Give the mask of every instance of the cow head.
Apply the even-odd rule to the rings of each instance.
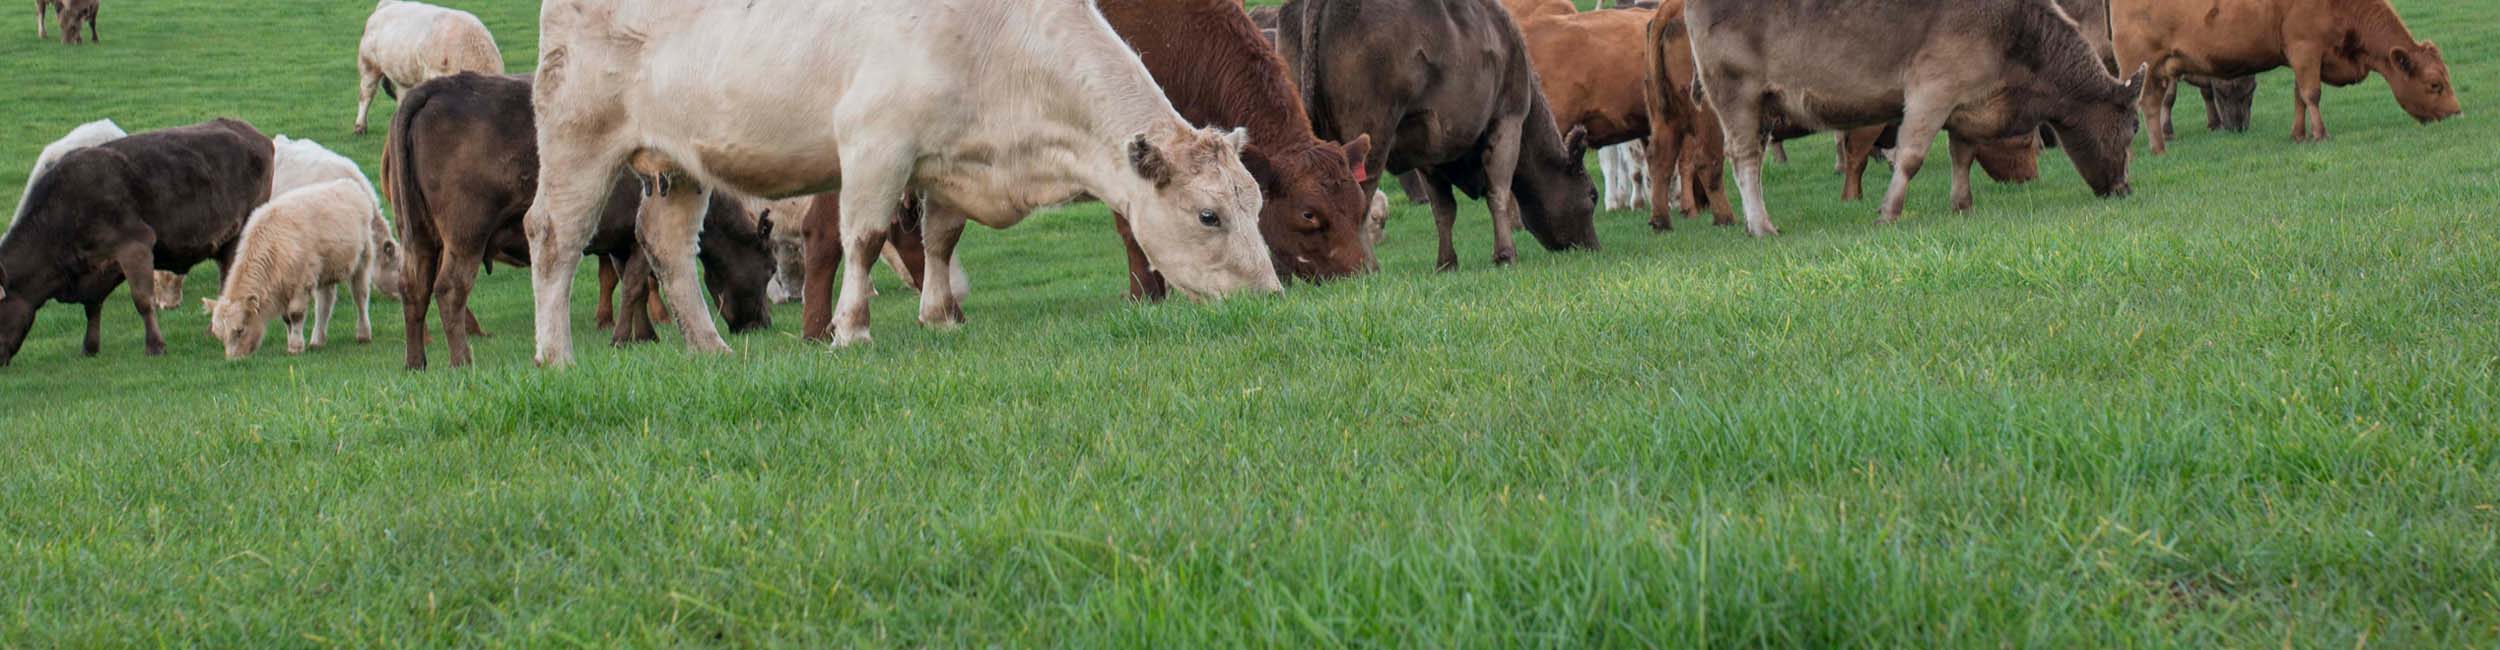
[[[1257,223],[1262,205],[1258,185],[1240,161],[1247,134],[1243,131],[1165,129],[1138,135],[1124,146],[1128,171],[1145,180],[1146,190],[1129,196],[1117,208],[1130,218],[1133,232],[1153,268],[1162,273],[1170,284],[1192,298],[1209,299],[1240,292],[1275,293],[1283,289]]]
[[[0,268],[0,367],[8,366],[23,342],[24,338],[31,326],[36,305],[26,299],[26,294],[11,284],[6,268]]]
[[[2077,171],[2098,196],[2113,198],[2125,196],[2131,192],[2128,176],[2131,148],[2140,124],[2134,104],[2142,91],[2149,68],[2141,66],[2124,82],[2110,81],[2108,86],[2067,98],[2060,112],[2050,120],[2050,126]]]
[[[1370,140],[1367,134],[1343,145],[1323,142],[1282,152],[1246,150],[1240,159],[1259,187],[1263,201],[1258,224],[1278,270],[1304,281],[1315,282],[1364,273],[1376,268],[1371,245],[1364,234],[1369,216],[1369,203],[1363,191]]]
[[[1596,249],[1598,245],[1593,223],[1598,197],[1595,185],[1586,172],[1586,131],[1576,126],[1557,143],[1544,146],[1532,144],[1537,140],[1554,143],[1550,119],[1531,119],[1526,127],[1532,136],[1524,139],[1514,177],[1513,188],[1523,226],[1548,250],[1575,248]],[[1540,132],[1544,134],[1542,138],[1532,137]]]
[[[2432,42],[2424,41],[2411,47],[2396,46],[2387,53],[2388,68],[2386,76],[2397,101],[2408,114],[2425,124],[2445,119],[2461,113],[2461,105],[2450,83],[2449,71],[2438,47]]]
[[[178,310],[182,304],[183,290],[188,276],[165,271],[157,271],[153,273],[154,283],[154,307],[161,311],[171,311]]]
[[[369,272],[370,281],[377,293],[394,300],[405,301],[403,296],[402,275],[403,254],[396,238],[391,235],[387,226],[380,223],[377,218],[375,226],[380,229],[374,235],[374,251]]]
[[[262,343],[267,327],[270,307],[257,294],[240,298],[218,299],[202,298],[203,309],[210,314],[210,334],[222,343],[228,360],[238,360],[254,354]]]
[[[2207,79],[2200,88],[2208,107],[2208,129],[2213,131],[2244,132],[2248,129],[2258,86],[2256,77],[2251,76],[2229,79]]]
[[[727,202],[716,201],[710,209],[717,211],[727,209],[737,213],[725,218],[712,218],[702,234],[699,260],[704,266],[703,280],[730,332],[740,333],[765,329],[771,325],[769,289],[776,267],[771,249],[769,221],[750,221],[743,210]]]

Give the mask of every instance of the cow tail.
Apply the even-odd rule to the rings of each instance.
[[[1643,53],[1647,62],[1646,91],[1649,110],[1661,121],[1678,116],[1684,104],[1674,101],[1673,94],[1685,90],[1674,85],[1666,49],[1674,37],[1681,35],[1685,25],[1680,19],[1652,20]]]
[[[423,192],[413,137],[413,123],[426,107],[434,93],[431,89],[421,86],[413,89],[392,116],[386,136],[383,166],[384,183],[393,213],[397,218],[398,237],[403,247],[414,241],[435,241],[428,205]]]

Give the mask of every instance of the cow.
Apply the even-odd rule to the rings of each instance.
[[[358,47],[359,99],[353,133],[361,135],[367,132],[367,116],[377,90],[398,99],[397,88],[411,88],[432,79],[461,72],[501,74],[505,71],[502,56],[488,28],[475,16],[467,12],[407,0],[379,0],[368,20]]]
[[[1970,170],[1974,162],[1994,181],[2009,184],[2027,183],[2038,178],[2038,157],[2043,147],[2041,139],[2036,134],[2026,133],[2007,138],[1979,141],[1948,133],[1948,150],[1952,160],[1953,186],[1952,209],[1960,213],[1972,209]],[[1856,201],[1863,197],[1862,175],[1880,146],[1897,141],[1899,123],[1864,127],[1843,132],[1839,138],[1843,180],[1842,201]]]
[[[408,335],[406,365],[410,370],[427,367],[425,331],[429,296],[442,308],[451,366],[470,363],[468,337],[479,333],[466,302],[479,270],[494,260],[526,265],[546,258],[535,254],[522,225],[539,189],[532,180],[538,169],[537,129],[531,105],[532,82],[526,77],[461,73],[410,88],[388,127],[383,164],[384,184],[399,222],[403,253],[402,300]],[[701,235],[705,283],[710,285],[733,332],[756,330],[770,325],[764,290],[772,273],[767,232],[725,195],[713,204]],[[632,176],[612,173],[601,217],[579,247],[560,257],[574,261],[586,253],[618,265],[626,265],[641,246],[635,235],[641,188]]]
[[[1437,269],[1452,270],[1459,264],[1451,237],[1457,210],[1452,188],[1486,199],[1494,228],[1493,264],[1506,266],[1517,259],[1512,230],[1523,226],[1548,250],[1599,247],[1592,220],[1597,195],[1585,166],[1585,131],[1561,132],[1540,89],[1516,23],[1494,0],[1302,0],[1286,6],[1281,17],[1280,49],[1294,71],[1317,135],[1327,140],[1371,135],[1372,152],[1365,164],[1364,194],[1375,190],[1382,174],[1419,170],[1434,211],[1439,240]]]
[[[1648,156],[1645,140],[1632,140],[1599,149],[1599,161],[1603,182],[1603,208],[1607,210],[1635,209],[1647,206],[1650,190],[1646,167]]]
[[[268,200],[274,153],[270,140],[245,122],[223,119],[134,135],[66,153],[34,184],[14,225],[0,240],[0,367],[6,367],[21,347],[37,310],[51,300],[85,305],[88,329],[82,352],[92,357],[99,350],[102,303],[125,281],[145,329],[147,355],[161,356],[165,348],[154,305],[154,271],[186,272],[203,261],[216,260],[221,274],[232,270],[240,236],[251,210]]]
[[[926,202],[921,322],[936,329],[960,326],[963,311],[950,286],[955,246],[966,223],[1009,228],[1039,208],[1085,195],[1127,216],[1151,265],[1182,293],[1202,298],[1283,291],[1258,227],[1259,190],[1239,158],[1247,134],[1190,127],[1091,2],[717,3],[698,0],[651,0],[623,7],[599,0],[555,0],[544,4],[535,105],[540,125],[539,198],[528,216],[537,314],[537,360],[543,367],[571,364],[569,292],[576,262],[544,253],[578,249],[618,167],[627,165],[650,188],[642,219],[645,249],[693,350],[724,353],[730,350],[699,308],[692,281],[693,242],[705,197],[716,188],[765,199],[840,190],[845,267],[834,332],[836,348],[869,342],[869,271],[902,196],[917,190]]]
[[[1372,140],[1361,134],[1341,142],[1318,140],[1286,67],[1233,0],[1099,0],[1098,5],[1111,27],[1130,45],[1181,117],[1197,125],[1246,129],[1250,138],[1240,158],[1259,186],[1263,202],[1257,224],[1278,269],[1296,279],[1317,282],[1365,273],[1377,266],[1365,236],[1370,194],[1362,182]],[[1115,212],[1114,219],[1128,251],[1132,298],[1161,300],[1169,290],[1137,244],[1126,219]]]
[[[58,18],[64,44],[74,44],[90,41],[101,44],[100,31],[95,24],[100,10],[100,0],[38,0],[39,22],[39,37],[41,37],[41,17],[47,4],[59,9]],[[80,32],[82,23],[86,29],[83,40]]]
[[[2044,124],[2053,129],[2086,183],[2100,196],[2127,195],[2128,150],[2139,124],[2131,104],[2143,88],[2143,70],[2125,81],[2112,77],[2093,53],[2076,22],[2055,5],[2035,0],[1896,0],[1880,3],[1838,3],[1827,0],[1692,0],[1684,7],[1701,81],[1727,139],[1745,209],[1748,231],[1758,237],[1777,235],[1762,197],[1762,134],[1773,125],[1809,130],[1841,130],[1901,120],[1893,181],[1880,210],[1880,224],[1899,220],[1907,191],[1937,133],[1947,129],[1973,139],[1999,139],[2035,132]],[[1956,201],[1970,195],[1966,180],[1955,187]]]
[[[273,197],[285,195],[293,190],[335,180],[346,180],[364,188],[375,209],[368,211],[369,223],[359,228],[366,232],[376,254],[369,257],[373,268],[367,270],[373,285],[396,300],[400,263],[397,242],[391,234],[389,222],[381,214],[379,197],[373,185],[356,163],[310,140],[295,139],[279,133],[272,138],[275,154],[271,193]],[[186,276],[159,271],[157,297],[160,310],[172,310],[179,307]]]
[[[2222,79],[2197,75],[2182,75],[2181,81],[2198,89],[2206,106],[2208,131],[2246,132],[2253,112],[2253,104],[2259,85],[2254,76]],[[2163,109],[2163,130],[2166,136],[2175,136],[2175,130],[2170,119],[2171,113],[2170,106],[2175,104],[2176,89],[2173,85],[2172,97]]]
[[[1695,215],[1706,208],[1714,213],[1714,225],[1735,224],[1731,203],[1723,196],[1726,144],[1716,115],[1708,103],[1698,100],[1693,51],[1683,17],[1683,0],[1667,0],[1658,6],[1644,26],[1642,57],[1646,64],[1642,85],[1650,126],[1649,160],[1651,227],[1658,232],[1673,230],[1672,213]]]
[[[2180,75],[2240,78],[2280,67],[2292,67],[2295,78],[2295,120],[2290,137],[2295,142],[2323,141],[2329,137],[2320,108],[2322,84],[2341,87],[2358,83],[2374,72],[2385,78],[2400,108],[2424,125],[2462,113],[2440,48],[2430,41],[2418,41],[2386,0],[2217,0],[2203,4],[2153,0],[2112,0],[2113,15],[2118,24],[2118,61],[2123,65],[2147,65],[2153,72],[2140,102],[2146,119],[2157,125],[2168,121],[2168,103]],[[2158,129],[2152,132],[2151,150],[2156,156],[2167,151],[2167,137]]]
[[[298,355],[308,349],[305,333],[309,311],[309,348],[324,348],[339,288],[348,289],[357,311],[355,342],[371,342],[370,297],[374,248],[367,226],[380,210],[370,186],[357,179],[334,179],[290,190],[254,211],[242,235],[236,265],[227,275],[217,299],[203,299],[203,307],[210,315],[210,331],[223,345],[227,360],[241,360],[258,351],[271,315],[280,316],[288,329],[287,352]]]

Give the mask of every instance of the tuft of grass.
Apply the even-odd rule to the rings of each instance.
[[[2500,643],[2500,401],[2500,239],[2490,222],[2500,161],[2489,154],[2496,2],[2398,2],[2417,32],[2445,43],[2470,112],[2438,126],[2414,126],[2375,82],[2327,92],[2334,142],[2291,145],[2288,73],[2267,74],[2252,134],[2183,133],[2171,155],[2137,160],[2134,199],[2096,201],[2055,154],[2030,186],[1982,185],[1975,214],[1948,214],[1942,166],[1918,181],[1904,225],[1872,227],[1873,205],[1837,203],[1827,139],[1796,142],[1769,184],[1785,237],[1761,242],[1692,221],[1652,235],[1638,213],[1602,214],[1603,253],[1528,253],[1515,268],[1490,269],[1488,221],[1477,203],[1461,216],[1462,270],[1433,274],[1430,218],[1401,206],[1377,276],[1213,305],[1128,303],[1116,240],[1100,207],[1074,207],[966,241],[971,324],[952,334],[917,329],[912,294],[882,277],[875,345],[836,352],[795,338],[796,308],[723,359],[687,355],[678,342],[610,350],[576,306],[582,365],[559,373],[531,369],[527,274],[488,275],[474,302],[489,331],[473,369],[402,373],[396,305],[379,302],[379,342],[223,363],[195,306],[165,315],[169,356],[144,358],[126,300],[113,303],[102,357],[78,359],[79,313],[50,308],[0,387],[0,638],[21,645],[839,645],[2099,647],[2490,647]],[[244,9],[198,0],[115,4],[100,47],[0,37],[0,194],[12,203],[35,151],[77,123],[108,116],[137,131],[231,114],[374,163],[382,137],[348,135],[361,4]],[[513,70],[531,67],[535,10],[527,3],[455,2],[494,27]]]

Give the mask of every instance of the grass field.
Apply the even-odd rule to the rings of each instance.
[[[1481,204],[1462,216],[1462,271],[1433,274],[1430,217],[1401,207],[1377,277],[1215,305],[1127,303],[1117,241],[1101,208],[1078,207],[966,238],[970,325],[954,334],[919,330],[913,296],[882,276],[874,346],[836,352],[797,340],[795,306],[727,358],[692,357],[677,344],[608,349],[577,294],[581,366],[557,373],[531,368],[527,274],[488,275],[475,305],[490,332],[473,369],[404,373],[396,303],[379,303],[378,342],[224,363],[195,304],[165,317],[171,353],[148,359],[126,300],[109,308],[104,355],[80,359],[78,310],[55,304],[0,382],[0,645],[1122,645],[1126,646],[2495,647],[2500,637],[2500,233],[2495,228],[2500,0],[2400,1],[2416,31],[2446,46],[2468,113],[2426,128],[2401,114],[2378,81],[2327,93],[2332,143],[2290,144],[2289,74],[2267,74],[2253,133],[2212,135],[2186,122],[2170,156],[2137,161],[2133,199],[2096,201],[2061,161],[2031,186],[1982,186],[1973,215],[1948,214],[1942,164],[1919,182],[1903,226],[1874,227],[1872,203],[1838,203],[1827,138],[1797,143],[1769,180],[1784,237],[1761,242],[1692,221],[1655,236],[1633,212],[1602,215],[1602,253],[1525,253],[1516,268],[1494,269]],[[108,2],[104,45],[69,48],[20,32],[0,40],[0,193],[11,204],[36,150],[80,122],[108,116],[137,131],[228,115],[327,144],[371,166],[383,138],[350,136],[354,45],[367,3]],[[466,2],[494,28],[515,71],[532,67],[535,8],[524,2]]]

